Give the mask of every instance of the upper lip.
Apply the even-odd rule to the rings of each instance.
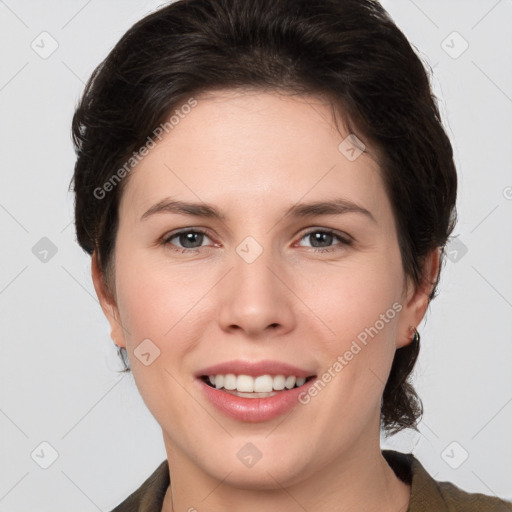
[[[203,376],[232,374],[239,375],[247,375],[255,377],[263,375],[278,375],[302,377],[307,378],[316,374],[312,371],[306,370],[286,363],[270,360],[264,360],[255,362],[240,360],[233,360],[210,366],[202,369],[194,375],[199,378]]]

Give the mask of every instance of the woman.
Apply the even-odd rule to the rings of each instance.
[[[167,5],[134,25],[93,73],[72,121],[77,155],[74,178],[77,241],[92,257],[92,279],[114,341],[131,370],[143,399],[161,427],[168,459],[115,511],[239,510],[392,511],[512,510],[512,505],[496,498],[466,493],[451,483],[434,481],[412,455],[380,449],[379,435],[416,427],[422,412],[421,403],[408,379],[418,355],[420,337],[417,328],[436,293],[446,243],[454,227],[457,178],[451,151],[424,68],[402,33],[376,1],[364,0],[188,0]]]

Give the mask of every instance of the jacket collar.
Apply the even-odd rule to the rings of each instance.
[[[450,512],[439,488],[438,484],[430,475],[412,453],[404,453],[391,450],[382,450],[382,454],[390,466],[394,471],[398,478],[412,486],[409,507],[406,512],[429,512],[433,510],[437,512]]]

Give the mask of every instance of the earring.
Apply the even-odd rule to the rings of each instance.
[[[412,338],[411,343],[418,343],[420,340],[420,335],[416,328],[411,326],[410,329],[413,333],[413,337]]]

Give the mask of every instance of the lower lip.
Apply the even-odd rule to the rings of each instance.
[[[251,422],[261,422],[273,419],[289,411],[296,406],[300,404],[298,400],[299,395],[307,390],[309,386],[315,382],[316,378],[309,380],[305,385],[293,389],[279,392],[273,396],[266,398],[245,398],[236,396],[217,389],[210,386],[200,379],[198,381],[204,393],[210,402],[220,410],[224,414],[240,421]]]

